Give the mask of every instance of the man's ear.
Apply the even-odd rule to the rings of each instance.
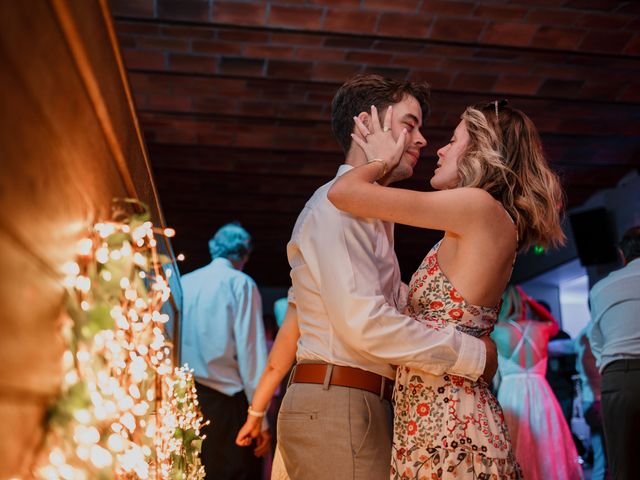
[[[362,111],[358,116],[358,117],[363,123],[367,128],[370,128],[370,118],[371,118],[369,113]]]
[[[619,260],[621,261],[623,266],[627,266],[627,262],[623,252],[621,248],[620,247],[616,247],[617,252]]]

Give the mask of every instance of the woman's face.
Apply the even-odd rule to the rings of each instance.
[[[435,189],[440,190],[456,188],[459,182],[458,165],[458,161],[466,150],[469,141],[469,137],[465,122],[463,119],[457,126],[449,143],[441,148],[437,152],[438,158],[437,167],[434,172],[434,174],[430,181],[431,186]]]

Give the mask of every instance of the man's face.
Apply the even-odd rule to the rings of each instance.
[[[409,178],[413,175],[414,169],[418,161],[421,149],[427,145],[427,141],[420,132],[422,125],[422,112],[419,103],[414,96],[406,95],[403,100],[393,105],[393,116],[391,126],[391,132],[395,140],[399,137],[403,129],[407,130],[404,152],[397,166],[387,174],[383,181],[384,184],[388,184]],[[386,115],[386,107],[381,114]],[[385,118],[382,116],[381,121]]]

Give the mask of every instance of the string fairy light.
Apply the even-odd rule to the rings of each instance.
[[[121,212],[110,221],[97,223],[78,244],[76,260],[62,265],[63,284],[68,290],[68,318],[63,328],[67,349],[62,356],[63,376],[60,394],[47,415],[46,442],[33,470],[36,478],[47,480],[87,480],[97,478],[105,480],[156,480],[165,479],[202,480],[205,474],[199,458],[202,441],[200,430],[204,424],[199,408],[192,372],[187,367],[175,368],[171,355],[172,345],[164,336],[164,325],[170,317],[161,310],[171,293],[162,264],[167,259],[158,253],[156,235],[174,236],[175,230],[154,228],[145,209],[144,215],[126,215]]]

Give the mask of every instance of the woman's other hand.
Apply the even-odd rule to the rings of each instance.
[[[261,433],[262,419],[251,415],[247,415],[247,419],[244,425],[240,429],[236,438],[236,443],[238,446],[245,447],[250,446],[254,439],[258,437]]]

